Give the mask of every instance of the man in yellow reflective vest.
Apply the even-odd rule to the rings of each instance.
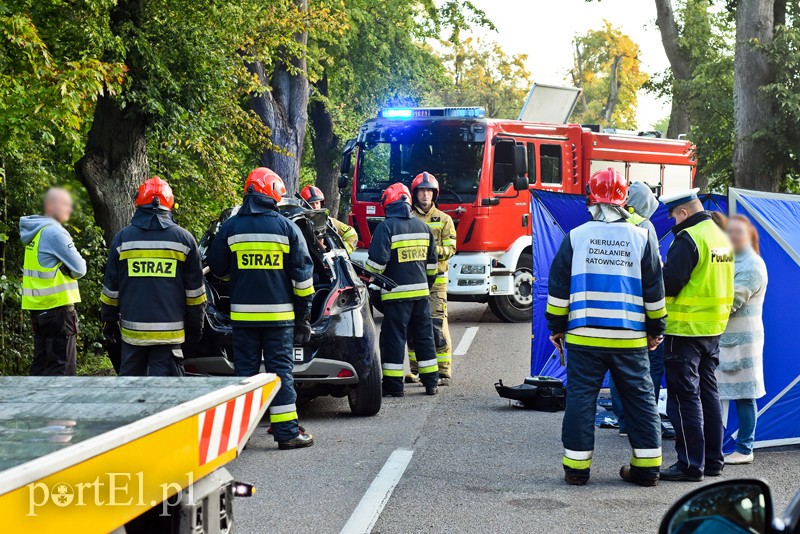
[[[65,189],[53,188],[46,192],[43,202],[44,215],[25,216],[20,219],[20,235],[25,248],[22,287],[22,309],[30,311],[34,337],[34,354],[30,375],[74,375],[76,371],[76,336],[78,332],[78,319],[74,304],[81,301],[77,280],[86,274],[86,262],[77,251],[69,234],[63,226],[71,217],[73,203],[70,195]]]
[[[675,428],[678,462],[661,472],[661,479],[675,481],[701,481],[703,477],[720,475],[724,466],[722,444],[724,431],[715,373],[718,362],[719,339],[726,327],[733,301],[734,255],[731,243],[703,207],[697,195],[698,189],[660,197],[677,223],[673,230],[675,239],[670,247],[664,267],[664,278],[668,316],[664,341],[667,391],[667,413]]]
[[[439,373],[439,385],[448,386],[452,377],[451,352],[451,343],[448,323],[447,304],[447,283],[448,261],[456,252],[456,233],[455,226],[451,217],[437,208],[436,203],[439,193],[439,185],[437,179],[430,173],[422,172],[412,181],[411,192],[413,200],[411,216],[425,222],[431,230],[435,239],[438,258],[438,268],[436,278],[429,297]],[[406,382],[412,383],[418,381],[418,368],[416,354],[413,348],[413,332],[409,332],[409,346],[410,374],[406,376]]]
[[[330,216],[329,220],[342,240],[346,251],[349,255],[355,249],[358,240],[358,236],[354,228]],[[325,200],[324,194],[318,187],[309,185],[303,188],[300,194],[302,198],[307,201],[313,210],[323,209]]]
[[[184,341],[199,342],[201,338],[206,304],[206,294],[200,258],[195,238],[173,220],[174,195],[170,186],[157,175],[141,183],[135,198],[136,210],[129,225],[120,231],[112,241],[105,270],[101,298],[101,316],[107,341],[112,344],[121,336],[121,353],[120,376],[184,376],[182,345]]]
[[[549,271],[547,317],[552,342],[561,349],[565,341],[569,358],[567,369],[567,403],[562,425],[563,463],[566,483],[573,485],[585,485],[589,479],[593,456],[596,401],[606,372],[610,371],[619,391],[628,422],[629,441],[633,450],[630,464],[621,467],[620,476],[626,481],[645,486],[656,486],[662,460],[661,447],[661,427],[649,368],[648,349],[656,346],[663,331],[666,315],[660,257],[649,240],[647,230],[627,223],[628,215],[624,208],[627,192],[627,182],[613,167],[594,173],[589,181],[588,202],[592,220],[572,230],[564,239]]]

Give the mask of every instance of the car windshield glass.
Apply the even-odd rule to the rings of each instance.
[[[417,174],[426,171],[434,175],[440,184],[440,203],[470,203],[474,201],[477,194],[483,158],[484,144],[479,142],[420,140],[412,138],[389,142],[366,143],[362,145],[359,154],[359,167],[357,193],[358,201],[377,202],[383,190],[392,183],[401,182],[410,187],[412,180]]]

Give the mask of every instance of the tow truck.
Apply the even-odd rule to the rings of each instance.
[[[275,374],[260,374],[249,378],[75,377],[0,377],[0,514],[3,532],[59,533],[70,532],[226,533],[234,531],[233,496],[253,494],[252,486],[234,481],[224,466],[240,454],[281,384]]]
[[[387,108],[360,126],[357,137],[347,142],[342,156],[340,189],[352,185],[349,222],[359,234],[358,248],[352,255],[354,260],[364,262],[371,237],[384,215],[378,199],[389,184],[400,181],[408,185],[419,172],[428,171],[436,176],[440,184],[439,208],[453,217],[457,230],[457,253],[449,260],[448,299],[487,302],[497,317],[508,322],[530,322],[532,300],[532,266],[530,212],[531,191],[542,190],[584,194],[588,178],[596,171],[611,166],[631,181],[641,181],[664,193],[691,188],[696,168],[694,148],[690,141],[662,139],[657,132],[634,134],[566,123],[579,96],[579,90],[535,84],[517,121],[487,118],[483,107],[407,108]]]

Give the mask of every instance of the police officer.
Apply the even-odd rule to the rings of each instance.
[[[412,181],[411,191],[413,200],[412,216],[425,222],[431,230],[434,236],[438,258],[438,267],[436,279],[430,294],[430,304],[439,374],[439,385],[448,386],[452,377],[451,364],[451,344],[448,324],[447,305],[447,282],[448,260],[456,253],[456,232],[452,218],[437,208],[436,203],[439,193],[439,183],[431,173],[423,172]],[[416,355],[413,349],[413,331],[409,331],[409,356],[411,373],[405,377],[408,384],[419,381]]]
[[[201,263],[195,239],[190,233],[175,223],[172,212],[174,197],[170,186],[157,175],[142,183],[135,197],[136,211],[129,225],[113,237],[105,270],[101,299],[101,316],[104,323],[104,333],[109,343],[115,343],[120,330],[122,343],[119,375],[124,376],[183,376],[181,344],[186,340],[196,342],[201,339],[206,303],[206,296]]]
[[[669,249],[664,268],[664,277],[668,315],[665,342],[665,365],[668,396],[666,410],[676,430],[677,463],[661,472],[661,479],[675,481],[701,481],[703,476],[719,476],[724,466],[722,446],[723,426],[715,372],[718,363],[719,339],[726,327],[733,301],[734,257],[732,246],[726,235],[715,223],[698,198],[698,188],[690,191],[660,197],[677,225],[672,229],[676,237]]]
[[[62,225],[68,221],[72,213],[73,205],[71,196],[65,189],[51,188],[45,193],[43,201],[44,215],[22,216],[19,224],[21,241],[25,246],[22,283],[22,310],[29,310],[34,336],[34,355],[30,370],[30,375],[74,375],[76,371],[76,336],[78,332],[78,318],[74,304],[81,301],[77,280],[86,274],[86,262],[77,251],[69,234]]]
[[[430,290],[435,280],[437,269],[436,244],[432,233],[426,224],[411,216],[411,195],[407,187],[400,182],[389,186],[380,197],[387,218],[378,225],[373,233],[366,264],[367,270],[386,275],[399,285],[390,291],[382,290],[381,299],[384,310],[384,318],[380,335],[380,344],[383,373],[383,396],[403,397],[403,374],[407,333],[413,331],[414,349],[417,356],[419,375],[428,395],[435,395],[438,391],[438,369],[429,300]]]
[[[252,171],[246,180],[244,199],[238,212],[223,223],[211,245],[207,261],[213,275],[231,280],[231,312],[235,373],[239,376],[252,376],[259,372],[262,361],[267,372],[277,373],[281,380],[281,387],[269,409],[273,437],[282,450],[313,446],[313,437],[300,429],[295,405],[296,395],[293,383],[293,344],[303,345],[309,342],[311,334],[310,316],[313,293],[313,263],[305,242],[296,225],[278,213],[277,204],[287,191],[282,179],[270,169],[261,167]]]
[[[332,217],[327,218],[333,225],[344,244],[345,249],[349,255],[355,249],[358,240],[358,236],[354,228]],[[325,198],[323,192],[318,187],[309,185],[303,188],[300,194],[302,198],[308,202],[312,209],[322,209],[324,206]]]
[[[562,428],[564,478],[570,485],[585,485],[589,479],[594,446],[595,403],[605,374],[609,369],[619,389],[628,419],[629,437],[633,452],[630,465],[621,467],[620,474],[624,480],[644,486],[656,486],[662,458],[660,422],[650,376],[647,349],[655,347],[663,331],[666,316],[660,258],[649,242],[646,230],[627,223],[627,214],[624,209],[627,187],[625,179],[613,168],[595,172],[588,182],[588,204],[592,220],[571,231],[564,239],[550,269],[547,317],[553,343],[558,346],[565,341],[570,354],[567,370],[567,402]]]

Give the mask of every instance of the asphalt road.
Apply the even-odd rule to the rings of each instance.
[[[377,533],[435,532],[656,532],[662,516],[675,500],[699,484],[665,482],[654,488],[642,488],[620,481],[617,471],[630,460],[628,441],[612,430],[597,429],[595,458],[590,485],[572,488],[563,482],[560,436],[562,414],[514,410],[496,395],[493,384],[499,377],[512,386],[529,374],[530,324],[500,324],[484,305],[450,304],[451,335],[456,346],[468,327],[479,327],[466,355],[454,358],[454,384],[435,397],[426,397],[421,386],[407,386],[405,399],[385,399],[381,414],[367,418],[351,417],[346,399],[318,398],[301,409],[301,422],[318,441],[310,450],[279,451],[262,424],[241,457],[228,466],[236,479],[253,483],[259,488],[255,497],[236,500],[238,533],[290,532],[337,533],[341,531],[394,451],[414,451],[410,461],[371,531]],[[777,510],[782,510],[800,486],[800,450],[758,451],[756,464],[727,469],[723,478],[760,477],[772,486]],[[665,462],[675,462],[673,442],[664,442]]]

